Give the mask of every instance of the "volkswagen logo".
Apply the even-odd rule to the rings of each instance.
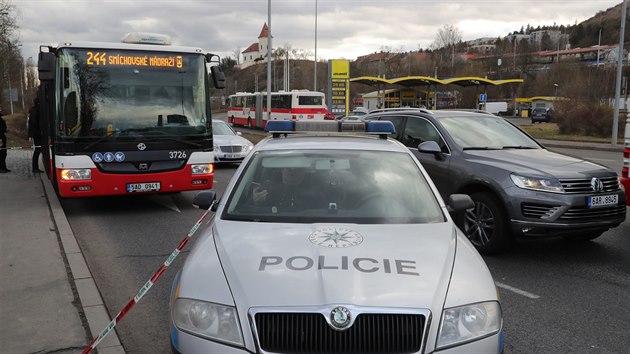
[[[595,177],[594,176],[591,180],[591,184],[592,190],[596,192],[600,192],[603,191],[604,187],[602,181],[599,179]]]
[[[351,315],[350,311],[346,308],[342,306],[337,306],[331,311],[330,316],[330,320],[334,327],[340,329],[344,329],[348,327],[351,321]]]
[[[138,150],[142,151],[146,149],[146,145],[143,143],[139,143],[137,146]]]

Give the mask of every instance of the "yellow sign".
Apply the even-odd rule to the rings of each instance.
[[[331,78],[334,79],[348,79],[349,77],[349,73],[350,69],[349,60],[331,60]]]
[[[412,101],[416,99],[416,92],[412,90],[403,90],[405,91],[401,91],[401,100],[406,101]]]
[[[87,65],[115,65],[138,66],[182,68],[183,64],[182,56],[173,56],[163,57],[144,55],[107,54],[106,52],[94,52],[88,51],[86,61]]]

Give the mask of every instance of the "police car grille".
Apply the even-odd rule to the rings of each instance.
[[[242,148],[242,146],[220,146],[220,150],[223,152],[230,153],[236,153],[241,152]]]
[[[626,205],[616,205],[612,207],[589,208],[585,207],[574,207],[567,210],[559,219],[567,221],[571,220],[580,221],[593,220],[597,220],[609,218],[618,218],[623,216],[626,212]]]
[[[584,178],[582,179],[561,179],[560,182],[565,192],[566,193],[592,193],[594,192],[591,185],[591,178]],[[602,192],[610,192],[619,190],[619,184],[617,176],[611,176],[609,177],[604,177],[600,178],[601,182],[602,180],[603,188]]]
[[[417,314],[359,314],[351,328],[342,331],[338,331],[331,328],[322,314],[318,313],[257,313],[255,318],[260,346],[266,352],[301,353],[412,353],[420,351],[422,342],[425,316]]]

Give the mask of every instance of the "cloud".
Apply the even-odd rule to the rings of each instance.
[[[618,4],[619,0],[515,0],[493,1],[486,0],[452,1],[424,0],[317,0],[317,52],[319,59],[344,58],[352,59],[387,47],[395,49],[413,50],[429,47],[439,29],[447,23],[459,27],[465,40],[483,37],[504,36],[529,24],[533,26],[559,24],[572,25]],[[125,33],[133,31],[157,32],[171,35],[175,44],[200,47],[223,56],[232,56],[236,48],[244,49],[256,40],[263,24],[267,21],[267,0],[180,0],[176,2],[160,0],[101,0],[17,0],[14,4],[19,11],[20,38],[23,44],[22,50],[24,57],[37,56],[39,45],[69,41],[119,41]],[[315,0],[273,0],[272,5],[272,30],[274,47],[290,44],[292,48],[315,52]]]

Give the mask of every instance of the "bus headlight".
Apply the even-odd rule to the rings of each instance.
[[[194,175],[205,174],[209,174],[213,172],[213,164],[194,164],[196,165],[191,165],[191,173]]]
[[[91,178],[91,169],[62,169],[61,172],[61,179],[64,180],[72,181],[81,180],[90,180]]]
[[[178,298],[175,302],[172,311],[172,318],[175,326],[181,330],[199,336],[240,346],[244,345],[236,310],[234,307],[205,302],[191,299]]]
[[[502,325],[502,317],[499,303],[494,300],[489,302],[477,303],[449,309],[444,309],[440,325],[437,343],[438,349],[457,345],[483,338],[498,333]]]

